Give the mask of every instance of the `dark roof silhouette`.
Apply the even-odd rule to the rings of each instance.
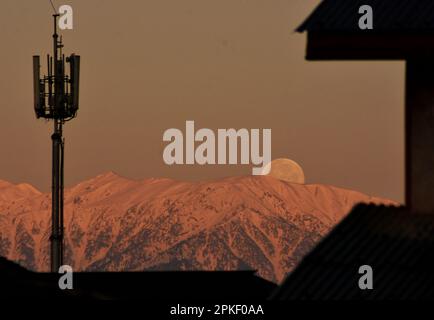
[[[296,269],[273,294],[272,298],[278,300],[304,300],[365,299],[369,300],[386,299],[434,299],[434,216],[410,214],[404,207],[391,207],[368,205],[362,204],[355,207],[351,214],[341,223],[307,256],[303,260]],[[358,283],[361,276],[358,272],[361,265],[370,265],[373,270],[373,290],[360,290]]]
[[[434,0],[324,0],[302,24],[296,31],[308,33],[308,39],[306,60],[405,60],[413,58],[430,57],[434,56]],[[360,30],[359,25],[359,20],[361,16],[358,9],[363,5],[370,5],[373,10],[373,30]]]
[[[53,273],[38,273],[32,272],[12,262],[0,257],[0,299],[24,297],[32,298],[81,299],[87,300],[110,299],[108,300],[129,299],[172,300],[177,302],[188,301],[201,301],[216,302],[225,299],[266,299],[276,287],[276,285],[255,275],[255,271],[208,272],[204,271],[190,272],[98,272],[78,272],[73,274],[74,290],[59,290],[58,281],[61,275]]]
[[[296,30],[300,32],[307,31],[315,31],[319,30],[324,31],[361,31],[358,27],[358,21],[360,17],[359,10],[360,6],[365,5],[369,5],[373,8],[375,31],[421,31],[434,32],[434,1],[430,0],[324,0],[320,4],[307,20]]]
[[[434,199],[431,194],[434,186],[434,176],[432,168],[434,156],[433,147],[434,128],[431,121],[434,84],[432,77],[434,69],[434,1],[429,0],[324,0],[311,15],[296,31],[302,32],[307,31],[307,42],[306,59],[311,60],[406,60],[406,97],[405,101],[406,151],[406,207],[389,207],[369,205],[360,205],[319,244],[299,265],[296,269],[272,295],[273,299],[281,300],[304,299],[310,300],[351,299],[434,299]],[[359,268],[367,264],[373,268],[374,290],[360,290],[359,285]],[[363,5],[370,5],[373,10],[374,30],[360,30],[358,22],[361,16],[358,9]]]

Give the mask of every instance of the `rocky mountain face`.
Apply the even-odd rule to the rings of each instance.
[[[207,182],[182,182],[166,179],[129,180],[110,172],[81,183],[65,191],[65,263],[71,265],[74,270],[113,271],[170,270],[227,270],[250,269],[258,270],[258,275],[278,283],[326,233],[349,212],[356,203],[367,202],[394,204],[390,201],[375,198],[356,192],[323,185],[302,185],[292,184],[264,176],[236,177]],[[40,192],[28,184],[14,185],[0,180],[0,255],[33,270],[48,271],[51,204],[51,196]]]

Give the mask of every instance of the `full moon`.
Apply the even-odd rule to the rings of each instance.
[[[268,171],[269,166],[271,165],[271,169],[268,175],[277,179],[285,181],[292,183],[301,184],[305,184],[305,176],[303,170],[299,164],[292,160],[288,159],[275,159],[270,162],[263,170],[264,172]]]

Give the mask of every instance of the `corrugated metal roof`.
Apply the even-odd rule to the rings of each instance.
[[[429,32],[434,31],[434,0],[323,0],[311,15],[297,30],[298,32],[309,31],[361,31],[358,26],[358,22],[360,18],[359,9],[361,5],[369,5],[373,8],[374,20],[374,31],[396,32],[397,31],[418,31]]]
[[[307,256],[274,294],[272,299],[283,300],[292,300],[305,299],[309,300],[366,299],[434,299],[434,215],[420,215],[410,214],[403,208],[368,205],[358,205],[348,217],[341,223]],[[358,285],[361,276],[358,271],[361,265],[368,265],[373,268],[374,290],[361,290]]]

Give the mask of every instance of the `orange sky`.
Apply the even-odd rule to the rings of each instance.
[[[71,185],[105,171],[112,170],[128,178],[167,177],[179,179],[211,179],[225,176],[251,174],[251,166],[184,166],[170,167],[164,164],[161,154],[166,144],[162,140],[163,132],[169,128],[184,128],[186,120],[194,120],[198,128],[272,128],[272,158],[292,158],[303,167],[308,183],[329,184],[403,201],[404,62],[304,62],[305,36],[292,32],[316,5],[318,0],[222,0],[216,1],[188,0],[54,1],[55,5],[70,4],[74,10],[74,30],[63,32],[66,53],[75,52],[82,56],[80,111],[79,117],[66,125],[66,183]],[[0,179],[16,182],[29,182],[45,192],[50,189],[51,161],[51,125],[33,117],[32,54],[46,55],[51,48],[51,9],[48,0],[1,0],[0,5],[1,72],[0,85],[1,100],[0,105]]]

